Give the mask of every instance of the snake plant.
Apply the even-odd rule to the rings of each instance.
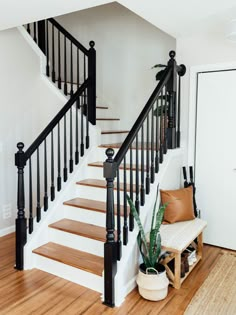
[[[151,229],[150,228],[149,241],[146,236],[138,213],[132,201],[128,195],[127,196],[128,204],[129,202],[131,212],[135,219],[137,223],[139,228],[139,232],[137,238],[139,249],[142,256],[143,262],[146,268],[151,268],[149,267],[155,268],[157,262],[160,255],[161,249],[161,237],[159,232],[160,228],[163,218],[164,212],[168,204],[167,202],[159,207],[158,211],[156,211],[157,206],[158,192],[158,187],[156,197],[156,198],[152,214]]]

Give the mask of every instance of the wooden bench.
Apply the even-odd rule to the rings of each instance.
[[[203,238],[202,236],[204,228],[207,226],[207,222],[197,218],[193,220],[164,225],[161,226],[160,231],[162,242],[162,251],[168,251],[169,253],[161,262],[166,268],[167,275],[170,281],[174,288],[179,289],[181,286],[181,284],[191,272],[196,265],[202,258]],[[189,267],[189,272],[186,273],[185,277],[181,278],[181,255],[183,252],[190,244],[196,249],[196,256],[197,260],[193,265]],[[168,263],[174,259],[174,272],[169,268]],[[197,239],[197,242],[193,241]]]

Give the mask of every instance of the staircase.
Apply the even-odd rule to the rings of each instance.
[[[89,51],[84,47],[53,19],[27,25],[27,31],[46,55],[46,74],[58,88],[62,89],[67,99],[66,104],[34,142],[24,153],[24,143],[18,143],[18,151],[16,155],[16,165],[18,169],[18,210],[16,222],[16,269],[37,268],[85,286],[101,293],[103,302],[109,306],[120,305],[129,291],[135,286],[135,277],[138,260],[135,244],[137,231],[134,227],[134,221],[127,204],[126,194],[128,193],[138,209],[143,220],[147,218],[150,209],[154,203],[155,193],[151,193],[152,183],[155,188],[173,161],[181,160],[180,155],[170,152],[169,158],[164,158],[169,148],[173,149],[178,147],[180,132],[179,126],[180,116],[180,104],[176,104],[176,79],[184,74],[182,67],[176,65],[173,53],[161,79],[130,132],[122,129],[122,119],[110,115],[108,106],[96,105],[96,54],[94,48],[94,42],[90,42]],[[90,128],[96,122],[101,141],[91,141]],[[30,202],[25,206],[25,196],[24,173],[28,175],[27,198]],[[80,74],[81,64],[83,69]]]

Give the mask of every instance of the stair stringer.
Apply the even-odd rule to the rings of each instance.
[[[48,209],[45,213],[42,207],[41,212],[41,220],[38,224],[35,217],[34,222],[34,230],[32,234],[27,234],[27,242],[24,248],[24,269],[26,270],[34,268],[35,266],[33,250],[34,249],[50,241],[50,237],[48,225],[65,217],[66,206],[65,208],[62,203],[66,200],[74,198],[76,194],[76,187],[75,182],[83,179],[87,177],[88,168],[87,163],[91,160],[91,156],[95,156],[97,149],[97,145],[99,137],[100,136],[93,132],[93,144],[90,149],[85,150],[85,154],[80,160],[79,164],[74,166],[74,172],[68,176],[68,179],[66,183],[62,182],[62,188],[60,192],[56,194],[56,198],[52,203],[49,198]]]
[[[160,165],[160,169],[155,181],[152,185],[150,194],[146,196],[145,206],[141,207],[140,214],[146,232],[150,231],[150,225],[152,212],[155,201],[157,186],[159,183],[159,188],[164,189],[176,189],[180,187],[181,181],[181,170],[183,163],[183,149],[176,149],[174,150],[169,150],[162,165]],[[117,273],[115,277],[115,305],[120,306],[124,301],[126,296],[132,289],[136,287],[136,278],[141,260],[137,244],[138,227],[135,222],[135,228],[133,232],[129,234],[128,246],[122,246],[122,259],[118,264]]]

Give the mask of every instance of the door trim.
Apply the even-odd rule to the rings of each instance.
[[[188,140],[187,157],[188,165],[195,165],[196,147],[196,141],[197,111],[198,81],[198,77],[200,73],[216,72],[227,71],[231,71],[236,70],[236,62],[232,62],[230,63],[208,64],[204,65],[194,66],[190,67],[189,88],[189,104],[188,127]]]

